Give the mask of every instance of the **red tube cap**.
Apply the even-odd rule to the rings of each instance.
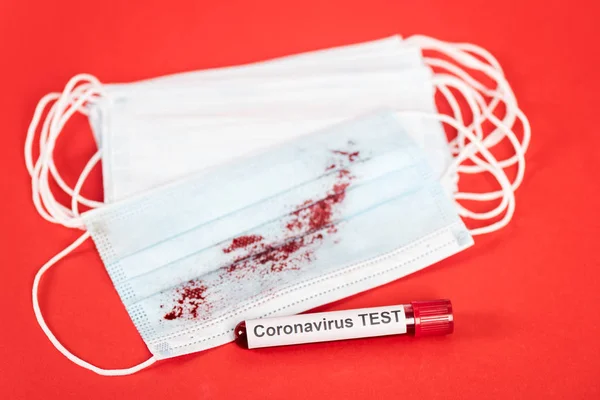
[[[415,337],[424,336],[433,336],[449,334],[453,332],[454,326],[452,307],[450,300],[435,300],[431,301],[419,301],[411,302],[415,321]]]

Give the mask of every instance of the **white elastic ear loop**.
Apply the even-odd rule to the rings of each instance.
[[[43,97],[38,104],[29,127],[25,143],[25,162],[29,173],[33,181],[34,180],[39,181],[39,170],[36,170],[32,160],[33,158],[33,141],[37,127],[41,114],[48,103],[56,100],[62,95],[58,93],[52,93]],[[39,147],[40,155],[36,161],[37,165],[43,155],[48,137],[48,132],[50,121],[54,118],[56,106],[56,104],[54,104],[49,111],[43,125],[40,135],[40,140]],[[54,217],[44,211],[37,210],[43,217],[52,222],[56,222]],[[66,185],[59,175],[57,181],[61,187]],[[50,158],[50,168],[55,166]],[[32,185],[39,186],[39,184],[32,181]]]
[[[496,199],[501,197],[502,201],[495,209],[485,212],[474,212],[468,209],[461,204],[457,204],[461,216],[477,219],[489,219],[501,214],[506,206],[506,192],[503,187],[502,191],[483,193],[456,193],[454,197],[458,200],[468,200],[487,201]],[[497,119],[493,121],[501,130],[507,134],[517,154],[518,160],[518,170],[516,180],[510,187],[513,192],[523,179],[525,166],[525,162],[522,150],[518,141],[513,133]],[[474,151],[472,144],[461,152],[455,161],[455,165],[460,165],[461,162],[468,158],[472,159],[477,164],[481,166],[483,170],[491,172],[489,166],[482,160],[473,158]],[[454,82],[455,78],[446,78],[446,83],[456,87],[467,100],[471,96],[467,93],[468,87],[461,87]],[[484,100],[478,93],[472,92],[475,96],[480,107],[482,107]],[[436,79],[443,82],[443,79]],[[468,101],[469,105],[472,102]]]
[[[453,46],[463,51],[471,53],[476,55],[480,57],[493,67],[500,73],[504,75],[503,69],[497,59],[488,51],[482,47],[474,44],[468,43],[453,43]]]
[[[67,85],[62,93],[52,93],[43,97],[38,104],[28,130],[25,145],[25,161],[28,171],[32,177],[32,187],[40,187],[40,169],[36,169],[32,160],[32,149],[34,136],[42,113],[46,106],[52,101],[56,101],[62,97],[66,99],[65,105],[63,102],[63,107],[73,103],[80,96],[84,94],[87,101],[93,98],[90,94],[86,92],[90,87],[99,85],[99,81],[90,75],[81,74],[72,78]],[[48,158],[44,156],[49,138],[49,132],[50,122],[54,123],[55,119],[61,119],[63,112],[56,112],[57,106],[62,104],[57,102],[53,105],[44,122],[40,138],[40,156],[35,164],[40,165],[46,163],[48,164],[52,173],[60,187],[70,195],[72,191],[60,176],[57,171],[53,162],[52,157]],[[59,205],[55,205],[51,206],[52,211],[48,213],[42,208],[36,198],[40,195],[34,191],[34,203],[40,214],[43,218],[54,223],[60,223],[55,216],[64,216],[67,209]],[[92,201],[78,195],[77,200],[90,207],[96,207],[102,204],[102,203]],[[87,114],[87,112],[82,106],[85,100],[76,102],[74,111],[76,111]],[[73,89],[73,85],[89,79],[90,83],[85,83]]]
[[[492,97],[492,101],[484,110],[480,121],[474,121],[473,124],[482,122],[487,119],[498,118],[491,113],[500,102],[506,103],[506,114],[502,121],[506,125],[512,126],[516,119],[520,120],[523,125],[524,130],[521,145],[525,154],[530,142],[531,132],[528,120],[524,114],[519,108],[512,92],[504,93],[488,89],[482,85],[463,70],[443,60],[430,59],[429,64],[446,69],[465,81],[479,91],[487,96]],[[499,130],[495,130],[487,136],[485,140],[486,146],[491,147],[499,143],[504,137]],[[503,168],[513,165],[518,161],[516,155],[505,160],[498,161]],[[462,166],[462,172],[469,173],[476,173],[481,172],[481,168],[474,166]],[[450,143],[456,145],[458,138]],[[450,104],[454,113],[455,108]],[[447,99],[448,95],[442,92]]]
[[[474,91],[469,89],[464,83],[453,77],[449,76],[445,77],[439,76],[433,79],[434,86],[444,85],[453,87],[460,91],[470,108],[474,116],[477,116],[480,110],[485,104],[482,97],[478,98],[473,96],[479,94]],[[456,204],[459,210],[459,214],[466,217],[483,220],[493,218],[499,215],[505,210],[508,205],[509,199],[506,190],[501,190],[497,198],[502,198],[501,203],[491,210],[486,212],[474,212],[466,208],[460,204]],[[454,164],[458,165],[468,157],[487,171],[492,172],[493,169],[491,164],[479,159],[475,159],[471,154],[465,152],[463,157],[457,163],[456,159]],[[475,197],[482,194],[478,193],[472,193],[466,194],[460,193],[456,193],[454,198],[459,199],[465,196],[470,197]],[[509,128],[500,124],[500,130],[509,131]],[[476,140],[483,145],[483,141],[475,134],[474,136]],[[445,172],[449,173],[450,169]]]
[[[444,69],[452,73],[485,95],[492,97],[491,103],[484,108],[483,114],[487,115],[491,115],[496,108],[501,103],[499,96],[494,95],[497,93],[504,93],[488,89],[479,82],[473,78],[465,71],[461,68],[454,65],[446,61],[432,58],[425,58],[424,60],[428,65]],[[506,115],[503,118],[504,124],[513,126],[516,116],[512,109],[517,108],[516,99],[511,89],[505,93]],[[490,143],[490,147],[498,143],[501,139],[500,134],[495,131],[489,135],[488,143]],[[506,87],[508,83],[504,81],[503,83],[498,82],[498,88]],[[481,121],[473,121],[474,124],[483,122],[485,119]],[[454,145],[458,138],[450,143]]]
[[[513,108],[518,108],[516,99],[513,92],[503,74],[476,60],[473,62],[480,63],[478,68],[474,68],[484,73],[495,81],[498,88],[497,90],[489,89],[482,84],[461,68],[452,64],[445,60],[427,57],[423,60],[429,65],[444,69],[456,75],[485,95],[492,97],[490,104],[486,108],[485,114],[492,114],[500,102],[500,99],[494,94],[498,92],[503,93],[508,100],[505,101],[506,105],[506,114],[503,119],[506,125],[511,125],[514,123],[515,116],[513,112]],[[502,136],[499,132],[495,131],[489,135],[488,143],[490,143],[490,147],[496,144],[501,140]],[[436,50],[446,54],[446,48],[436,48]]]
[[[525,157],[524,159],[525,150],[523,144],[519,142],[515,134],[512,130],[506,130],[506,136],[515,150],[515,155],[511,159],[516,159],[517,169],[517,173],[512,184],[513,191],[516,191],[521,184],[524,178],[525,166]],[[474,166],[460,165],[458,168],[458,172],[472,174],[481,172],[480,163],[476,162]],[[529,123],[525,115],[519,110],[517,110],[517,115],[525,128],[523,132],[530,132],[530,128]],[[499,197],[499,192],[488,192],[480,198],[482,201],[492,200]],[[489,121],[495,125],[504,129],[509,129],[494,116],[490,116]],[[463,152],[469,153],[468,158],[474,161],[476,160],[480,160],[476,155],[471,152],[475,149],[468,150],[465,146],[459,155]],[[498,164],[503,168],[507,168],[499,161]],[[483,144],[489,147],[484,138]],[[525,134],[528,136],[531,134],[527,133]],[[478,167],[476,168],[468,168],[470,167]]]
[[[58,351],[71,361],[79,366],[104,376],[118,376],[129,375],[139,371],[155,363],[157,360],[153,355],[147,360],[135,366],[124,369],[103,369],[89,363],[76,356],[63,346],[61,342],[57,339],[44,320],[39,304],[38,294],[40,281],[44,273],[60,260],[79,246],[90,237],[90,233],[86,232],[71,244],[52,258],[41,267],[35,276],[32,289],[32,298],[34,314],[39,325],[49,340]]]
[[[82,171],[75,186],[73,191],[74,195],[71,200],[71,210],[74,218],[80,219],[80,214],[78,208],[78,204],[77,197],[83,185],[89,174],[93,168],[101,158],[102,151],[98,150],[90,159]]]
[[[50,213],[64,219],[72,218],[67,208],[63,206],[55,200],[49,187],[49,182],[47,174],[47,167],[53,166],[53,158],[52,154],[56,140],[68,118],[75,112],[81,108],[82,104],[99,92],[96,88],[91,87],[83,92],[76,102],[69,106],[69,103],[64,103],[67,108],[64,115],[58,111],[52,120],[51,126],[55,127],[55,133],[50,134],[49,131],[47,141],[40,153],[47,155],[46,162],[42,165],[42,169],[39,178],[41,182],[41,193],[44,204]],[[57,102],[56,106],[61,105]],[[57,119],[58,123],[54,124]]]
[[[488,115],[487,119],[497,127],[497,131],[502,133],[508,138],[515,150],[515,158],[517,162],[517,175],[512,185],[513,191],[517,189],[523,180],[525,167],[524,151],[514,132],[494,115]],[[467,101],[475,118],[478,116],[479,110],[473,107],[473,97],[480,109],[485,107],[485,101],[479,93],[466,85],[461,81],[452,76],[438,75],[432,79],[435,86],[440,87],[451,86],[458,90]],[[471,145],[471,153],[466,156],[473,161],[481,168],[484,161],[475,156]],[[492,200],[501,196],[501,192],[492,192],[487,194],[488,198],[485,200]],[[523,114],[523,124],[528,128],[528,122]],[[466,147],[461,144],[460,152],[466,151]],[[482,143],[489,148],[489,145],[484,138]],[[526,134],[525,136],[529,136],[528,129],[525,128]],[[503,168],[505,168],[499,160],[498,164]],[[460,166],[458,172],[464,172]]]
[[[33,170],[34,166],[33,159],[33,142],[38,125],[44,110],[48,104],[57,100],[62,94],[58,92],[54,92],[46,95],[39,101],[34,112],[32,119],[28,128],[25,143],[25,163],[30,176],[33,175]],[[42,132],[40,140],[40,151],[41,151],[47,139],[47,127],[42,129]],[[49,123],[53,116],[56,107],[53,104],[43,124],[49,126]],[[75,93],[83,86],[79,86],[73,93],[73,97],[77,97],[80,93]],[[87,113],[84,108],[77,110],[83,113]],[[72,99],[69,101],[72,103]]]
[[[26,135],[24,157],[25,155],[25,163],[30,176],[33,176],[34,165],[33,160],[33,142],[36,130],[40,120],[42,114],[46,107],[50,102],[54,101],[60,97],[60,93],[50,93],[44,96],[38,103],[36,107]]]
[[[79,99],[73,104],[69,106],[57,125],[57,130],[55,135],[49,138],[47,147],[44,151],[48,153],[47,164],[42,166],[42,172],[40,176],[41,184],[41,195],[45,205],[49,211],[53,210],[55,215],[59,215],[66,219],[73,219],[74,217],[66,207],[56,201],[49,187],[48,170],[46,167],[51,167],[53,160],[53,153],[52,155],[56,140],[61,132],[66,122],[83,103],[97,93],[96,88],[90,88],[89,90],[85,91]]]
[[[503,169],[499,167],[496,159],[476,136],[467,128],[459,123],[451,117],[443,114],[431,113],[416,111],[401,111],[396,113],[402,115],[414,115],[419,117],[436,119],[451,126],[459,131],[463,134],[471,141],[471,145],[476,147],[489,164],[489,171],[499,183],[508,200],[508,205],[504,216],[499,220],[489,225],[478,228],[472,229],[470,231],[472,235],[477,235],[489,233],[501,229],[509,223],[514,213],[515,205],[514,193],[511,189],[511,184]],[[456,160],[448,167],[448,171],[455,170],[457,162],[462,162],[462,160]]]
[[[26,152],[25,156],[28,169],[32,178],[32,187],[34,187],[34,203],[38,209],[38,212],[46,219],[52,222],[56,222],[55,218],[47,213],[37,205],[40,203],[37,200],[38,194],[35,189],[35,187],[39,187],[39,172],[42,164],[45,159],[45,150],[47,138],[48,137],[47,128],[49,124],[48,120],[54,116],[52,109],[44,123],[44,125],[40,138],[40,156],[36,162],[36,166],[31,166],[32,152],[32,146],[33,136],[35,132],[35,128],[39,120],[41,112],[48,101],[57,98],[57,94],[51,94],[46,96],[41,100],[36,109],[28,134],[26,141]]]
[[[34,168],[34,174],[32,180],[32,190],[34,194],[34,204],[42,216],[44,216],[44,208],[54,221],[68,227],[82,227],[82,223],[73,220],[73,216],[68,209],[56,201],[49,186],[49,179],[48,175],[49,169],[49,164],[52,159],[52,154],[56,141],[67,118],[71,116],[81,104],[87,100],[94,92],[90,89],[90,91],[86,92],[87,96],[83,96],[77,100],[77,102],[69,107],[63,117],[56,123],[52,121],[46,144],[44,145],[37,163]],[[61,114],[57,113],[56,118]]]
[[[500,102],[506,103],[506,114],[502,122],[506,125],[512,125],[517,117],[523,125],[523,140],[520,145],[523,154],[528,150],[531,134],[530,124],[524,113],[519,109],[513,92],[505,78],[500,64],[489,52],[478,46],[466,43],[449,44],[430,38],[417,36],[411,39],[422,46],[431,48],[448,55],[456,61],[461,62],[483,72],[496,82],[500,91],[489,89],[472,77],[461,68],[441,59],[425,58],[427,64],[443,68],[457,75],[483,94],[492,97],[492,101],[488,106],[483,108],[483,114],[479,119],[475,117],[473,122],[469,128],[488,119],[497,126],[498,118],[491,113]],[[488,148],[498,144],[506,135],[516,150],[518,140],[512,129],[508,133],[497,128],[485,138],[484,143]],[[459,107],[450,91],[440,86],[440,91],[447,99],[454,115],[461,121],[463,120]],[[507,159],[499,161],[499,165],[503,168],[519,163],[519,170],[523,171],[523,158],[518,154]],[[457,169],[462,173],[479,173],[486,170],[479,165],[462,165]],[[464,136],[460,135],[450,143],[457,146],[455,152],[459,152],[464,145]],[[478,55],[489,63],[493,69],[477,60],[472,56],[460,51],[469,51]],[[518,175],[512,187],[516,190],[522,180],[522,175]],[[488,194],[487,200],[498,197],[500,192],[493,192]],[[460,142],[461,146],[456,143]]]
[[[496,69],[495,66],[499,66],[498,62],[487,52],[488,56],[483,56],[486,60],[489,58],[493,59],[493,67],[484,63],[460,48],[469,47],[468,44],[461,43],[458,47],[452,44],[437,40],[426,36],[419,35],[415,35],[405,39],[405,43],[409,44],[414,44],[421,48],[431,49],[447,55],[456,61],[468,67],[482,72],[494,80],[498,84],[500,91],[505,92],[510,98],[514,99],[514,95],[503,74],[501,69]],[[497,105],[497,99],[494,99],[490,105],[492,111]],[[502,136],[498,134],[492,135],[490,141],[493,139],[501,140]],[[480,49],[475,51],[482,52],[482,49],[477,46],[472,45],[471,50]]]
[[[32,182],[32,187],[34,195],[34,204],[42,217],[52,222],[61,224],[68,227],[82,228],[83,224],[70,209],[66,208],[56,201],[50,189],[48,179],[48,172],[52,159],[52,153],[57,138],[68,119],[81,108],[84,103],[102,92],[99,82],[94,78],[96,84],[85,86],[81,94],[81,89],[77,92],[73,88],[73,84],[88,76],[76,76],[67,85],[61,96],[55,104],[56,110],[52,117],[48,131],[42,133],[41,153],[34,168]],[[74,103],[69,103],[69,96],[73,93],[78,93],[78,97]],[[40,118],[37,109],[33,122]],[[78,201],[81,197],[76,195],[74,200]],[[42,100],[48,100],[51,96]]]
[[[64,182],[56,167],[53,158],[49,158],[49,163],[50,173],[61,189],[70,196],[73,197],[73,190]],[[54,114],[56,110],[56,104],[54,104],[49,111],[46,119],[44,122],[40,136],[40,153],[42,152],[46,142],[48,134],[49,122],[54,118]],[[83,84],[74,89],[69,100],[69,104],[72,104],[92,86],[91,84]],[[77,196],[77,201],[84,205],[93,208],[103,205],[103,202],[101,202],[90,200],[80,195],[81,196]],[[80,114],[88,115],[88,111],[82,106],[77,109]],[[89,99],[92,100],[93,96]]]
[[[523,144],[519,142],[514,132],[510,129],[493,115],[487,118],[502,131],[506,136],[515,150],[516,155],[510,158],[515,158],[517,165],[517,174],[512,184],[513,191],[516,191],[522,182],[524,177],[525,165],[525,161],[524,157],[525,151]],[[466,168],[471,166],[460,165],[457,172],[466,173],[478,173],[484,170],[481,166],[481,159],[475,156],[473,146],[468,150],[465,148],[461,148],[459,154],[465,152],[468,158],[474,161],[476,165],[472,166],[478,169]],[[517,117],[521,120],[524,127],[524,137],[530,137],[530,126],[528,120],[521,110],[517,108],[516,113]],[[497,199],[502,195],[501,192],[488,192],[479,196],[479,198],[469,198],[475,200],[487,201]],[[439,83],[444,81],[438,81],[438,88],[446,97],[446,92],[451,96],[451,100],[455,101],[453,95],[448,91],[443,83]],[[473,92],[474,95],[480,107],[484,101],[480,94]],[[467,96],[464,92],[464,88],[458,88],[455,83],[451,85],[459,90],[463,96]],[[498,163],[502,168],[507,168],[500,160]],[[489,147],[484,138],[483,144]]]

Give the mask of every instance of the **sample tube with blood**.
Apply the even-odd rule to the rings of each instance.
[[[454,326],[452,307],[450,300],[434,300],[432,301],[418,301],[400,305],[288,316],[258,319],[244,321],[238,324],[235,330],[236,343],[247,349],[340,340],[400,334],[409,334],[417,337],[449,334],[453,332]]]

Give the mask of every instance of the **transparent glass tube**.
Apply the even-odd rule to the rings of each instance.
[[[429,336],[453,333],[454,325],[452,306],[450,300],[434,300],[432,301],[417,301],[406,304],[390,306],[277,317],[249,320],[240,322],[235,329],[235,341],[240,347],[248,349],[350,339],[391,335],[408,334],[414,336]]]

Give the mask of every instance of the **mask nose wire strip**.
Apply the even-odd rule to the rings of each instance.
[[[55,336],[46,323],[42,314],[39,304],[38,294],[40,281],[45,272],[59,261],[78,247],[91,236],[89,232],[86,232],[64,249],[53,257],[40,268],[34,279],[32,290],[32,294],[33,310],[37,321],[42,330],[55,348],[68,359],[79,366],[103,376],[118,376],[129,375],[139,371],[155,363],[158,360],[153,356],[141,363],[132,367],[123,369],[102,369],[81,359],[68,350]]]

